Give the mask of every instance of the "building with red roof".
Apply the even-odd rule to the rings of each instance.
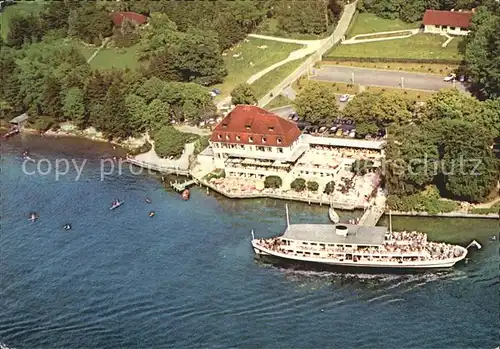
[[[295,179],[300,178],[309,181],[315,181],[322,186],[333,180],[337,183],[344,172],[338,171],[350,171],[351,166],[355,159],[346,159],[329,149],[346,149],[350,152],[354,149],[370,149],[372,158],[376,162],[383,154],[383,147],[384,141],[374,141],[318,136],[302,133],[295,123],[256,106],[248,105],[238,105],[216,125],[209,140],[210,145],[198,155],[197,160],[200,167],[205,171],[212,171],[223,168],[226,178],[239,179],[246,179],[263,185],[265,178],[269,176],[279,177],[282,181],[282,188],[288,190]],[[214,177],[215,181],[225,181]]]
[[[423,18],[424,32],[427,33],[459,35],[468,35],[469,29],[473,13],[472,11],[449,11],[427,10],[426,11]]]
[[[228,164],[240,161],[269,162],[269,164],[277,163],[295,162],[307,149],[309,144],[301,142],[302,133],[294,122],[285,119],[273,113],[253,105],[237,105],[213,130],[210,140],[211,147],[219,168],[226,168]]]
[[[148,18],[144,15],[133,12],[112,12],[111,15],[112,20],[115,26],[116,27],[120,27],[126,19],[138,25],[142,25],[146,23],[147,23]]]

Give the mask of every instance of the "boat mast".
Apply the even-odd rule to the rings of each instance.
[[[288,229],[290,225],[289,216],[288,206],[287,204],[285,205],[286,211],[286,217],[287,229]]]
[[[391,235],[392,233],[392,214],[391,212],[393,211],[389,210],[389,227]]]

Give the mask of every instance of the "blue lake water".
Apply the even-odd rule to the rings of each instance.
[[[493,348],[499,345],[499,244],[489,238],[499,232],[498,220],[486,220],[393,218],[393,228],[426,231],[431,239],[465,244],[476,238],[484,248],[470,253],[470,260],[447,272],[399,275],[346,274],[290,270],[264,264],[255,260],[250,245],[250,230],[263,237],[275,235],[284,229],[284,202],[275,200],[232,201],[200,189],[194,189],[190,200],[185,202],[174,192],[165,189],[153,174],[133,175],[127,168],[100,181],[100,159],[116,153],[110,146],[74,139],[52,139],[25,136],[3,142],[1,163],[0,302],[0,342],[10,348],[369,348]],[[87,158],[81,178],[77,181],[74,168],[56,182],[54,173],[43,176],[23,174],[20,153],[29,146],[33,160],[48,159],[54,166],[56,158],[74,159],[79,166]],[[293,203],[289,205],[292,222],[324,222],[328,220],[326,208]],[[125,199],[125,205],[111,212],[108,208],[114,198]],[[30,211],[37,211],[41,218],[33,224],[27,218]],[[72,223],[72,231],[63,231],[62,225]],[[157,212],[154,218],[147,217],[150,210]],[[151,204],[144,203],[145,196],[153,199]]]

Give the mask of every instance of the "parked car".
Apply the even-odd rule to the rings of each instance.
[[[340,102],[347,102],[349,100],[350,96],[349,94],[343,94],[345,95],[341,95],[340,100]]]
[[[456,78],[456,74],[452,73],[450,73],[450,74],[446,76],[443,80],[446,82],[448,82],[452,81]]]

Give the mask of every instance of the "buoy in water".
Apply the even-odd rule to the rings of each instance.
[[[149,213],[149,217],[151,218],[154,217],[155,213],[156,212],[152,211]]]

